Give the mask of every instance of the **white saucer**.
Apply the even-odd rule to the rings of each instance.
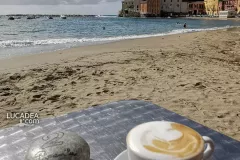
[[[128,154],[126,149],[125,151],[124,151],[117,156],[114,160],[130,160],[128,158]]]
[[[114,160],[129,160],[127,150],[124,151],[117,156]],[[213,160],[210,158],[208,159],[206,160]]]

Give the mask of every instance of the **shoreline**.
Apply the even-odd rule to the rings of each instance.
[[[99,44],[95,44],[83,46],[77,46],[65,49],[61,49],[53,51],[37,53],[33,53],[20,55],[14,56],[4,59],[0,59],[0,73],[4,73],[5,71],[3,70],[9,71],[9,69],[12,70],[21,68],[30,67],[33,65],[42,65],[45,63],[53,64],[61,61],[61,59],[65,59],[70,57],[73,56],[73,58],[80,56],[86,56],[91,53],[86,50],[90,49],[92,52],[92,48],[95,49],[95,47],[104,47],[105,45],[118,43],[125,42],[129,42],[133,40],[145,40],[155,38],[167,37],[188,34],[199,32],[206,32],[204,31],[197,31],[193,32],[179,33],[170,35],[156,36],[143,38],[127,39],[115,41]],[[82,54],[80,55],[75,53],[81,50]],[[61,55],[67,52],[72,54],[70,55]],[[54,57],[57,56],[55,60],[53,62],[53,57]],[[87,53],[82,53],[85,51],[87,51]],[[42,59],[41,57],[46,57]],[[216,29],[219,30],[223,30],[221,29]]]
[[[23,56],[3,61],[0,64],[0,115],[0,127],[7,127],[19,123],[15,120],[12,121],[5,118],[8,112],[32,112],[40,114],[40,118],[51,117],[67,113],[84,109],[88,107],[120,100],[133,99],[137,99],[149,101],[195,121],[229,136],[240,141],[240,113],[239,109],[240,101],[240,51],[239,53],[240,41],[239,36],[235,36],[240,34],[240,27],[230,28],[212,31],[207,31],[137,39],[126,40],[91,46],[86,46],[48,53]]]
[[[125,41],[130,40],[142,39],[158,37],[164,37],[174,35],[179,35],[191,33],[208,31],[221,30],[229,28],[236,28],[240,27],[240,26],[227,26],[223,27],[217,27],[202,29],[180,29],[179,28],[179,32],[175,32],[178,30],[174,30],[170,32],[154,34],[150,35],[135,35],[131,36],[134,38],[129,38],[116,40],[101,42],[91,43],[84,45],[78,45],[68,48],[57,48],[53,50],[49,50],[40,52],[33,53],[29,53],[18,55],[8,57],[0,59],[0,62],[4,64],[4,61],[8,61],[13,59],[17,59],[17,58],[21,59],[24,57],[26,57],[45,54],[50,54],[60,52],[58,53],[64,52],[68,50],[82,48],[80,47],[96,46],[100,45],[109,44],[117,42]],[[2,68],[0,63],[0,72],[5,69],[7,69],[6,67]],[[181,33],[180,31],[181,30]]]
[[[204,20],[227,20],[240,21],[240,18],[226,18],[212,17],[181,17],[185,19],[189,19]]]

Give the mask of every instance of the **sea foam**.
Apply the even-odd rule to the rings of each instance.
[[[3,48],[24,47],[31,46],[50,45],[62,44],[75,43],[86,43],[105,42],[120,41],[118,40],[136,39],[143,38],[154,37],[170,35],[185,33],[213,30],[224,29],[229,28],[233,28],[229,26],[224,26],[226,27],[218,27],[202,29],[181,29],[173,30],[169,32],[164,33],[152,34],[134,35],[118,36],[114,37],[94,38],[73,38],[53,39],[37,40],[33,40],[27,39],[29,40],[6,40],[0,41],[0,47]]]

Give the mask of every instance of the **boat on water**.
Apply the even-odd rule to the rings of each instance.
[[[27,19],[35,19],[37,17],[33,16],[28,16]]]
[[[68,18],[64,15],[61,15],[60,18],[62,19],[66,19]]]
[[[95,17],[105,18],[109,18],[118,17],[115,15],[97,15]]]
[[[53,19],[53,17],[52,16],[48,16],[48,19]]]
[[[15,18],[11,16],[11,17],[8,18],[8,20],[15,20]]]

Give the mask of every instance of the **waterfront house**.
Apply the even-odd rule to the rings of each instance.
[[[166,16],[167,14],[167,16],[172,15],[187,14],[188,12],[188,1],[184,0],[161,0],[161,10],[162,14]]]
[[[160,16],[160,0],[141,0],[140,3],[140,13],[142,17],[155,17]]]
[[[238,0],[222,0],[220,1],[219,2],[219,18],[231,18],[235,17],[238,11]]]
[[[119,13],[119,16],[122,17],[139,17],[140,15],[139,11],[135,10],[135,0],[125,0],[123,1],[122,2],[122,9]]]
[[[237,13],[238,7],[237,9],[238,1],[239,0],[221,0],[223,1],[219,1],[219,11],[236,11]]]
[[[205,8],[207,14],[211,16],[218,16],[219,12],[219,6],[218,8],[219,4],[218,0],[204,0]]]
[[[140,12],[140,4],[141,0],[134,0],[134,11],[136,12]]]
[[[125,0],[123,1],[122,2],[122,10],[124,11],[133,10],[134,8],[134,0]]]
[[[189,11],[188,10],[189,15],[201,15],[206,14],[205,8],[204,1],[189,1],[188,7]]]
[[[237,10],[238,14],[240,14],[240,0],[238,0],[237,7],[238,12]]]
[[[219,15],[219,12],[226,11],[228,11],[232,13],[240,13],[240,0],[218,0],[220,1],[216,0],[206,0],[204,1],[207,14],[210,15],[216,16]]]

